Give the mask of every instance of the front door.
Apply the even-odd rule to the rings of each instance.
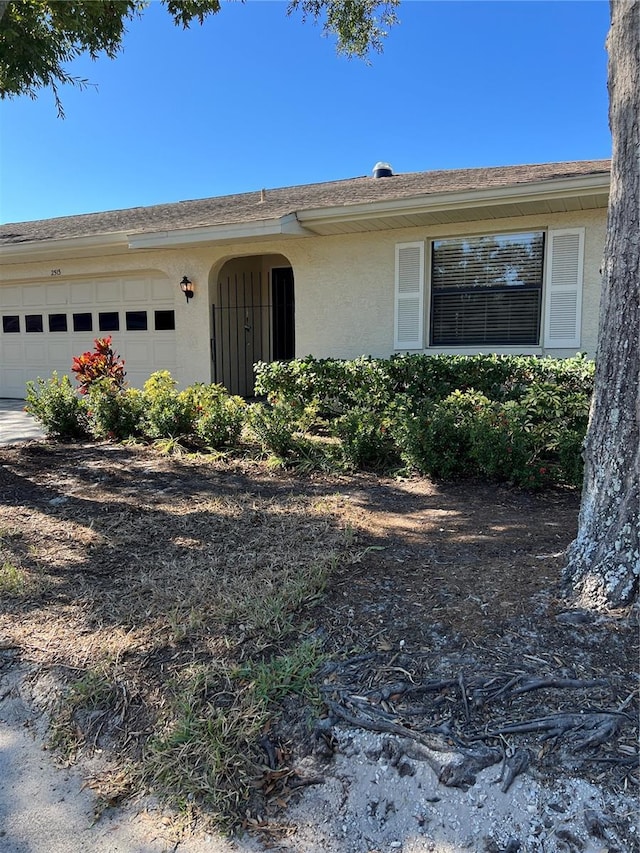
[[[294,286],[293,271],[291,267],[272,268],[271,279],[272,317],[273,335],[272,360],[287,360],[295,357],[294,316]]]
[[[213,374],[216,382],[224,385],[230,393],[252,398],[254,392],[254,364],[259,361],[285,360],[294,357],[295,348],[294,333],[294,291],[293,272],[290,267],[272,268],[269,283],[262,273],[260,258],[244,261],[238,259],[225,266],[218,281],[218,302],[213,307],[213,331],[212,350]]]

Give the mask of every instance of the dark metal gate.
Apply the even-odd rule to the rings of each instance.
[[[254,396],[254,380],[253,365],[258,361],[272,361],[294,358],[294,325],[293,273],[290,267],[271,270],[270,288],[263,288],[263,278],[261,273],[252,271],[230,275],[220,280],[218,286],[219,303],[213,306],[213,330],[212,347],[213,375],[216,382],[224,385],[231,393],[246,397]]]

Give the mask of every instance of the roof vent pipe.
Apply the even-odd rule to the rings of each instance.
[[[390,164],[386,162],[379,161],[375,165],[373,169],[373,178],[380,178],[389,177],[393,176],[393,172],[392,168]]]

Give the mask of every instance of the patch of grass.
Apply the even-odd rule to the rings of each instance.
[[[62,684],[62,692],[47,697],[52,723],[49,742],[66,763],[82,762],[100,748],[111,772],[96,782],[99,801],[109,804],[133,791],[151,790],[165,803],[179,810],[181,820],[197,819],[229,828],[262,811],[267,790],[267,754],[261,740],[269,731],[280,771],[287,752],[277,741],[277,720],[293,706],[307,709],[319,700],[311,682],[322,655],[321,646],[297,640],[314,630],[306,621],[349,549],[341,495],[309,492],[247,460],[216,462],[189,454],[167,457],[140,445],[133,448],[64,449],[51,454],[49,470],[59,464],[58,477],[82,504],[82,513],[69,501],[54,512],[20,519],[22,542],[14,546],[13,515],[0,507],[0,559],[24,568],[25,576],[41,595],[37,607],[10,606],[20,612],[19,633],[26,646],[33,636],[35,655]],[[33,489],[50,482],[39,457],[33,465]]]
[[[319,695],[311,680],[323,658],[318,644],[307,640],[287,653],[257,662],[249,662],[239,668],[228,664],[195,664],[177,673],[170,686],[170,699],[161,731],[149,744],[141,769],[142,782],[161,799],[184,812],[203,810],[218,826],[231,827],[244,817],[256,789],[260,787],[264,759],[259,750],[259,737],[278,713],[278,706],[287,696],[296,695],[315,703]]]
[[[294,694],[311,701],[315,704],[319,701],[319,693],[312,680],[313,676],[324,659],[319,644],[313,641],[305,641],[286,654],[245,666],[239,673],[250,680],[250,687],[258,700],[266,705],[281,702],[285,697]]]
[[[142,782],[158,797],[183,811],[196,808],[205,809],[212,820],[219,825],[229,827],[243,814],[251,793],[252,785],[259,774],[259,758],[257,752],[257,740],[267,718],[267,710],[250,689],[243,689],[228,667],[194,664],[178,674],[170,685],[168,705],[161,731],[149,744],[141,769]]]
[[[5,560],[0,566],[0,595],[11,596],[20,596],[24,594],[28,585],[28,581],[24,570],[9,560]]]
[[[187,453],[188,451],[184,441],[178,437],[164,437],[153,440],[153,448],[164,455],[173,456],[180,456]]]
[[[274,573],[264,573],[260,586],[247,590],[243,596],[235,600],[229,596],[228,623],[236,622],[241,625],[246,632],[268,644],[274,641],[295,629],[294,616],[304,606],[309,606],[320,597],[325,588],[327,580],[337,560],[334,555],[328,554],[325,559],[309,565],[289,565]]]
[[[155,629],[173,643],[235,629],[265,645],[290,632],[297,611],[316,600],[345,549],[343,531],[333,522],[331,502],[317,508],[312,500],[291,498],[265,499],[246,494],[226,499],[200,495],[176,501],[171,513],[162,514],[156,523],[152,513],[127,508],[123,511],[117,528],[111,527],[104,532],[117,547],[146,540],[145,555],[122,578],[116,568],[112,587],[102,591],[99,605],[107,621],[115,620],[132,627],[153,619]],[[155,537],[149,535],[155,521]]]
[[[100,721],[112,710],[118,696],[118,689],[108,664],[103,663],[87,670],[79,677],[69,683],[59,702],[57,712],[53,715],[49,738],[49,743],[52,748],[59,750],[66,760],[71,761],[90,736],[94,735],[94,747],[97,743]]]
[[[0,526],[0,544],[13,542],[22,539],[23,535],[22,531],[15,527],[8,527]]]

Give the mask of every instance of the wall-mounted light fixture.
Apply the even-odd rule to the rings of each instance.
[[[179,284],[180,288],[185,295],[187,302],[187,304],[194,294],[194,286],[191,280],[185,275],[182,279]]]

